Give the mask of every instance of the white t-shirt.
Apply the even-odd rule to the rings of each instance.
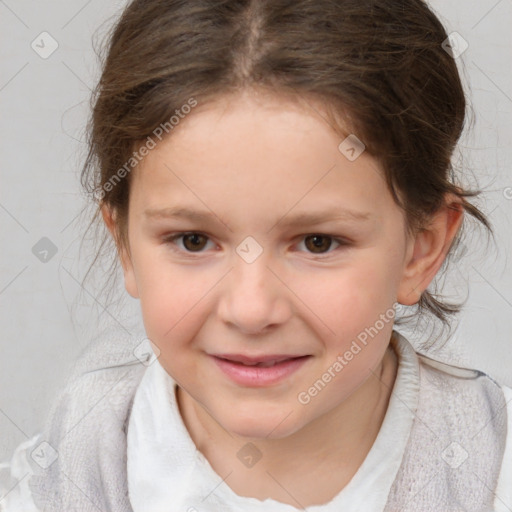
[[[175,383],[156,359],[147,370],[136,393],[128,429],[128,480],[129,496],[134,512],[150,512],[169,510],[186,512],[298,512],[301,508],[270,499],[262,500],[237,495],[229,486],[229,476],[217,474],[206,459],[196,448],[182,420],[176,398]],[[403,338],[396,346],[399,364],[396,379],[384,420],[378,435],[364,462],[349,483],[327,504],[307,507],[308,512],[340,512],[383,511],[389,492],[400,466],[414,418],[413,410],[416,396],[419,391],[417,356],[412,346]],[[504,387],[508,416],[507,442],[494,505],[496,512],[512,511],[512,389]]]

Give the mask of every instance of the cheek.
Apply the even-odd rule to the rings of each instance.
[[[393,271],[390,271],[386,261],[381,260],[368,250],[368,254],[362,254],[357,258],[357,262],[352,262],[341,268],[330,268],[321,273],[317,270],[313,273],[298,273],[294,279],[293,290],[303,303],[305,312],[309,318],[316,318],[315,322],[318,326],[319,330],[318,334],[325,339],[334,340],[334,344],[345,344],[358,335],[364,329],[373,325],[392,305],[395,299],[396,287],[393,277]]]
[[[205,300],[209,289],[216,283],[214,277],[191,266],[184,268],[170,264],[163,258],[156,258],[141,260],[138,269],[138,284],[143,320],[148,337],[158,345],[161,351],[172,346],[176,347],[193,337],[196,326],[200,326],[202,314],[205,310]]]
[[[159,350],[159,361],[169,374],[186,388],[191,388],[190,378],[199,372],[201,361],[197,356],[201,348],[200,343],[205,337],[201,331],[215,308],[214,300],[216,288],[220,283],[225,270],[202,267],[198,265],[182,265],[172,264],[164,257],[154,257],[144,262],[140,259],[139,278],[140,301],[144,326],[147,336]]]

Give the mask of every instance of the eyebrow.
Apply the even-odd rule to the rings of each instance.
[[[341,208],[332,208],[328,210],[315,212],[303,212],[293,215],[285,215],[273,225],[277,224],[288,227],[300,225],[305,226],[319,224],[324,222],[340,220],[359,221],[359,222],[371,220],[373,216],[370,212],[362,212]],[[179,218],[199,222],[211,222],[215,219],[220,220],[212,211],[199,211],[184,207],[171,207],[160,209],[147,209],[142,213],[146,218],[153,219],[168,219]]]
[[[329,221],[344,220],[356,221],[361,222],[370,220],[374,216],[369,212],[361,212],[339,207],[327,210],[315,212],[305,212],[292,215],[286,215],[279,221],[276,223],[285,226],[292,226],[299,225],[306,226],[324,223]]]

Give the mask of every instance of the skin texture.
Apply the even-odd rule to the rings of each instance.
[[[264,499],[269,497],[296,506],[316,505],[332,499],[351,479],[370,450],[384,417],[396,373],[397,359],[389,345],[392,329],[391,321],[307,404],[299,403],[298,393],[308,390],[366,328],[370,327],[397,302],[414,305],[439,269],[462,220],[462,209],[442,207],[423,230],[413,236],[407,235],[404,215],[388,191],[378,162],[365,151],[352,163],[337,149],[343,138],[326,123],[319,104],[314,108],[282,97],[241,93],[198,107],[133,170],[129,210],[129,250],[119,247],[127,292],[140,301],[147,335],[158,350],[160,363],[179,385],[177,395],[182,416],[194,442],[213,467],[237,494]],[[221,373],[208,354],[214,353],[312,355],[298,371],[275,385],[262,388],[239,386]],[[285,222],[301,212],[327,211],[330,207],[368,213],[367,221],[342,217],[310,225],[287,226]],[[149,217],[143,212],[179,206],[210,213],[209,221]],[[247,469],[236,454],[250,440],[263,455],[256,465]],[[250,264],[235,250],[250,235],[264,251]],[[115,238],[115,213],[103,207],[103,218]],[[171,235],[188,231],[206,235],[198,238],[169,240]],[[315,234],[323,235],[316,249],[310,237]],[[447,205],[456,199],[447,196]]]

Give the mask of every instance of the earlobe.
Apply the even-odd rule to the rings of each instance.
[[[439,209],[432,217],[428,225],[416,233],[408,248],[408,253],[402,278],[398,290],[397,299],[399,303],[406,305],[416,304],[420,299],[422,293],[429,285],[441,267],[460,228],[463,218],[463,208],[458,198],[450,193],[444,206]]]
[[[134,298],[139,298],[138,288],[136,283],[133,265],[129,256],[123,247],[118,238],[116,227],[115,214],[107,205],[102,205],[101,210],[102,216],[106,226],[115,242],[118,255],[120,259],[123,270],[125,286],[126,291]]]

